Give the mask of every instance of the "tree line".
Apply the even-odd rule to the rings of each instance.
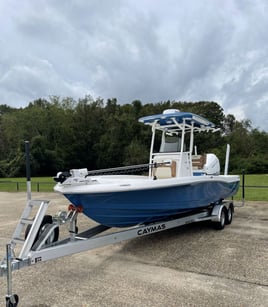
[[[53,176],[59,171],[86,167],[90,170],[104,168],[143,163],[148,163],[151,134],[150,128],[138,122],[138,117],[161,113],[166,109],[173,108],[183,111],[196,113],[207,118],[222,130],[220,132],[196,135],[195,141],[199,153],[214,152],[219,158],[223,168],[226,144],[231,144],[231,154],[229,168],[230,173],[240,173],[243,169],[248,173],[268,173],[268,133],[252,127],[249,120],[238,121],[232,114],[225,115],[219,103],[207,101],[193,102],[167,101],[143,104],[140,100],[136,100],[129,104],[119,105],[114,97],[105,101],[101,98],[93,99],[90,95],[77,100],[70,97],[62,98],[53,96],[48,99],[38,99],[30,103],[25,108],[13,108],[6,105],[0,105],[0,177],[13,177],[25,175],[25,161],[24,140],[30,141],[31,161],[31,172],[33,176]],[[160,137],[156,140],[160,143]]]

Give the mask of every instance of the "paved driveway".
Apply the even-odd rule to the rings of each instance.
[[[21,307],[36,306],[144,306],[256,306],[268,306],[268,203],[260,202],[256,203],[250,202],[243,208],[236,208],[233,223],[222,231],[214,231],[208,223],[189,225],[93,250],[24,268],[13,273],[13,291],[19,295]],[[1,193],[0,195],[0,259],[5,255],[5,245],[10,238],[26,202],[26,193]],[[53,215],[59,210],[64,210],[68,204],[63,197],[53,193],[34,193],[33,198],[52,200],[49,210]],[[6,280],[2,277],[0,281],[0,306],[5,306]],[[94,223],[82,216],[78,219],[80,231]]]

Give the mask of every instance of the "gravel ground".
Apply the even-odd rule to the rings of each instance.
[[[13,291],[19,295],[21,307],[48,306],[166,306],[268,306],[268,203],[262,202],[249,202],[242,208],[236,208],[233,223],[222,231],[214,231],[209,223],[202,223],[189,225],[93,250],[73,255],[27,267],[13,273]],[[26,193],[7,193],[1,192],[0,197],[0,260],[5,254],[5,246],[11,237],[26,202]],[[52,201],[48,212],[54,215],[60,210],[66,210],[67,201],[61,196],[54,193],[33,193],[33,199],[47,199]],[[5,277],[0,277],[0,306],[5,306],[6,284]],[[80,231],[95,224],[94,223],[81,215],[78,223]]]

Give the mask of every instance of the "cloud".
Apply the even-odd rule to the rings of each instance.
[[[35,98],[42,97],[46,97],[55,94],[65,96],[80,97],[88,90],[78,82],[69,82],[58,75],[52,64],[43,59],[29,58],[28,59],[24,59],[23,64],[16,63],[8,68],[10,69],[0,78],[0,87],[5,89],[6,96],[4,96],[4,100],[8,100],[11,105],[15,106],[17,104],[12,99],[18,99],[19,103],[23,105],[27,102],[31,101]]]
[[[112,1],[97,0],[93,1],[80,0],[76,1],[28,0],[21,2],[11,0],[0,4],[0,98],[2,103],[20,106],[40,97],[51,95],[70,96],[77,98],[89,94],[106,98],[117,97],[120,103],[127,103],[139,98],[144,102],[156,102],[171,99],[190,101],[214,100],[220,103],[228,114],[232,112],[239,118],[249,118],[255,126],[268,130],[267,116],[268,82],[268,60],[266,60],[268,49],[268,3],[264,0],[228,0],[220,5],[213,0],[199,1],[116,0]]]

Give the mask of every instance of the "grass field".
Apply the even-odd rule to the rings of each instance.
[[[1,191],[10,192],[19,192],[24,191],[26,192],[27,187],[26,182],[26,178],[0,178],[0,193]],[[52,177],[35,177],[31,178],[31,190],[34,192],[51,192],[53,191],[53,187],[55,184],[55,182]]]
[[[245,175],[245,198],[246,200],[259,201],[268,201],[268,174],[264,174],[262,175]],[[242,195],[242,189],[241,186],[235,198],[236,199],[241,199]],[[241,178],[240,184],[242,185],[242,175]]]
[[[268,201],[268,174],[261,175],[245,175],[245,199],[249,201]],[[24,191],[26,192],[26,178],[0,178],[0,191],[11,192]],[[31,179],[31,190],[34,192],[52,192],[54,187],[55,183],[52,177],[35,177]],[[240,188],[237,195],[235,196],[235,200],[238,200],[242,198],[242,188]],[[242,186],[242,178],[240,183]]]

